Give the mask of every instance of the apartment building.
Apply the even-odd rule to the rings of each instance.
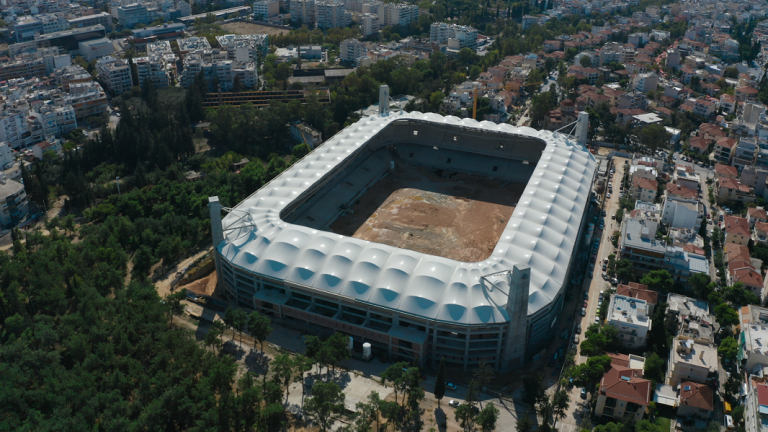
[[[697,191],[701,189],[700,177],[694,168],[690,166],[677,164],[674,169],[673,178],[674,183],[695,191]]]
[[[748,202],[754,202],[756,198],[753,189],[737,180],[729,179],[718,179],[715,184],[715,190],[717,201],[719,205],[735,202],[747,203]]]
[[[162,57],[158,55],[152,55],[145,57],[138,57],[133,60],[137,71],[139,85],[143,86],[146,80],[149,79],[155,88],[165,88],[169,86],[169,79],[164,62]]]
[[[0,114],[0,142],[6,142],[11,148],[16,149],[22,147],[24,143],[23,137],[28,131],[28,126],[26,120],[26,112],[14,109],[5,109]]]
[[[467,47],[475,51],[477,50],[477,41],[478,31],[472,27],[453,24],[449,24],[440,22],[431,24],[430,29],[430,42],[440,44],[447,44],[450,38],[456,40],[461,48]]]
[[[262,0],[253,2],[253,13],[254,17],[258,20],[263,20],[279,15],[279,0]]]
[[[750,233],[749,223],[745,218],[732,216],[725,216],[723,226],[722,228],[725,234],[725,244],[733,244],[743,246],[747,246],[748,243],[751,236]]]
[[[192,37],[188,38],[178,39],[177,42],[179,48],[179,52],[183,58],[187,53],[198,51],[202,51],[211,50],[211,45],[205,37]]]
[[[150,15],[146,6],[140,3],[132,3],[127,5],[117,6],[117,17],[120,25],[126,28],[132,28],[139,24],[146,24],[150,23]]]
[[[598,417],[608,417],[619,420],[641,421],[646,409],[650,402],[652,391],[651,381],[643,378],[644,363],[645,359],[641,356],[621,354],[608,354],[611,358],[611,365],[609,370],[605,373],[600,382],[594,414]]]
[[[229,34],[227,35],[217,36],[216,39],[222,50],[226,50],[228,59],[243,62],[258,62],[259,56],[264,57],[269,53],[269,39],[267,34],[253,34],[243,35]]]
[[[646,93],[650,91],[655,91],[657,87],[658,83],[658,75],[653,72],[648,73],[642,73],[637,75],[634,80],[634,89],[639,92]]]
[[[663,201],[662,222],[670,225],[674,228],[689,228],[698,231],[704,218],[706,212],[704,207],[698,199],[699,193],[698,191],[679,184],[671,183],[667,183]]]
[[[290,20],[295,23],[301,22],[299,23],[310,25],[315,23],[315,0],[298,0],[289,2],[290,14]]]
[[[768,432],[768,378],[763,375],[762,370],[758,373],[750,375],[746,382],[747,392],[744,404],[744,420],[746,432]]]
[[[130,90],[133,86],[133,79],[130,66],[127,61],[110,56],[107,56],[97,61],[96,66],[99,77],[106,87],[106,90],[115,95],[119,95]]]
[[[652,325],[651,319],[649,313],[649,307],[645,300],[614,294],[611,298],[606,319],[606,323],[618,329],[619,333],[619,341],[626,349],[636,349],[645,347],[648,333],[651,329]]]
[[[743,371],[748,374],[761,374],[763,368],[768,366],[768,347],[766,347],[766,341],[768,341],[768,309],[760,306],[752,305],[742,307],[738,310],[741,326],[740,325],[741,334],[739,338],[739,351],[737,355],[737,360],[741,362]]]
[[[658,187],[658,183],[656,180],[652,180],[642,177],[637,177],[633,179],[632,187],[630,191],[631,194],[634,199],[646,202],[655,202]]]
[[[358,40],[352,39],[348,39],[341,42],[340,47],[340,60],[344,62],[351,63],[355,63],[357,59],[364,56],[368,50],[366,44]]]
[[[4,173],[0,171],[0,228],[7,229],[14,227],[28,212],[28,201],[24,186],[23,184],[13,180],[8,179]]]
[[[112,15],[106,12],[102,12],[94,14],[76,17],[68,20],[69,26],[71,28],[80,28],[101,25],[108,29],[112,29],[113,25]]]
[[[96,82],[81,83],[71,84],[68,93],[52,94],[52,101],[58,106],[71,106],[74,110],[76,118],[81,120],[93,116],[101,114],[107,111],[108,102],[106,94],[100,84]]]
[[[219,50],[208,50],[201,52],[195,52],[188,54],[183,60],[184,68],[181,78],[182,87],[188,88],[193,83],[196,76],[202,71],[205,79],[208,83],[210,91],[219,91],[213,88],[214,81],[218,82],[221,91],[231,91],[234,83],[235,77],[238,77],[241,84],[246,87],[253,87],[258,83],[256,64],[252,62],[240,62],[227,59],[227,53]]]
[[[634,282],[630,282],[627,284],[619,284],[616,290],[616,294],[622,296],[634,299],[644,300],[648,309],[647,313],[649,316],[653,316],[654,309],[658,302],[658,292],[653,290],[649,290],[648,286]]]
[[[676,386],[682,382],[689,381],[705,384],[712,378],[717,370],[718,366],[717,348],[711,344],[699,342],[692,339],[677,337],[673,341],[669,356],[668,367],[668,372],[666,378],[666,385]]]
[[[46,64],[43,58],[37,58],[33,59],[25,58],[19,58],[0,63],[0,81],[5,81],[18,78],[29,78],[47,75]]]

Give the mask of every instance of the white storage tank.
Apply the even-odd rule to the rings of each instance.
[[[366,359],[370,359],[372,356],[371,348],[371,344],[366,342],[366,343],[363,344],[363,358]]]

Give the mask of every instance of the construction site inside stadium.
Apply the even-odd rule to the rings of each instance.
[[[331,232],[465,262],[482,261],[490,256],[525,187],[525,183],[515,183],[458,172],[450,172],[396,162],[395,170],[377,182],[345,212],[329,226]]]
[[[343,332],[353,337],[354,350],[393,359],[426,361],[434,365],[441,358],[466,370],[484,360],[501,370],[518,367],[537,354],[552,336],[552,328],[561,311],[564,291],[589,202],[590,187],[595,171],[595,162],[586,149],[550,132],[420,113],[391,114],[364,118],[340,132],[231,210],[221,221],[219,200],[213,196],[209,206],[220,282],[227,297],[241,305],[266,313],[279,323],[321,333]]]

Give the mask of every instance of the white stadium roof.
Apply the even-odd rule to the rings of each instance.
[[[460,324],[482,324],[501,323],[509,320],[506,308],[508,286],[497,283],[492,287],[484,276],[510,270],[516,264],[528,265],[531,269],[528,314],[535,313],[553,301],[564,284],[568,267],[578,241],[578,230],[590,197],[591,183],[596,165],[594,157],[585,149],[553,132],[433,114],[413,112],[368,117],[343,130],[242,202],[224,218],[225,240],[218,247],[221,256],[234,265],[247,271],[332,294],[430,319]],[[481,262],[467,263],[296,225],[280,220],[281,211],[317,181],[321,179],[393,121],[405,119],[436,125],[447,125],[533,137],[544,140],[546,147],[516,207],[491,256]]]

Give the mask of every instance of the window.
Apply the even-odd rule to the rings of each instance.
[[[414,153],[412,151],[409,155],[409,157],[413,158],[414,157]]]
[[[497,172],[498,170],[498,166],[494,166],[492,170],[493,172]]]
[[[453,158],[448,158],[446,163],[449,164],[451,163],[452,159]]]

